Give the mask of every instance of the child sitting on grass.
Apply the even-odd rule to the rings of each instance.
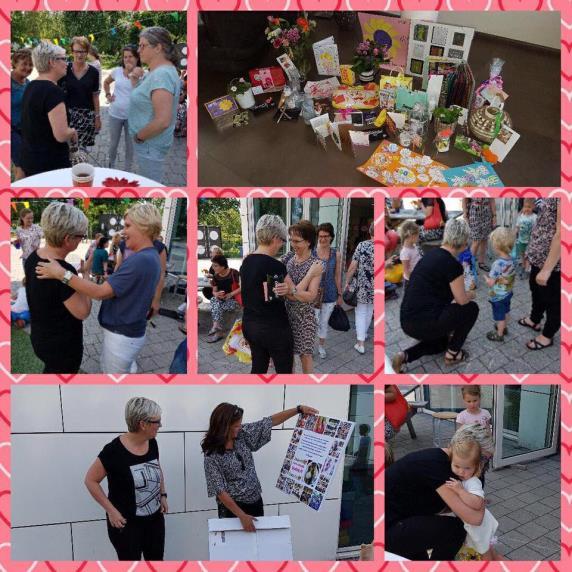
[[[17,292],[11,296],[11,323],[15,325],[18,328],[24,328],[27,323],[30,322],[30,313],[25,288],[26,280],[24,276],[22,280],[22,286],[18,288]]]
[[[399,257],[403,265],[403,282],[404,288],[407,288],[411,274],[416,265],[421,258],[422,254],[418,246],[420,231],[419,227],[413,220],[406,220],[399,228],[399,233],[402,245]]]
[[[510,254],[515,242],[514,232],[505,227],[498,227],[489,235],[491,246],[496,258],[488,275],[484,275],[489,288],[489,301],[492,305],[493,317],[497,329],[489,331],[486,336],[491,341],[503,342],[508,330],[506,326],[510,313],[510,307],[515,276],[515,266],[514,261]]]

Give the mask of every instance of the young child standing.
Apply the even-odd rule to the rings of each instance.
[[[458,479],[451,479],[446,482],[446,486],[456,493],[461,501],[470,508],[480,510],[485,504],[483,487],[479,478],[481,470],[481,449],[478,443],[474,441],[452,442],[449,451],[449,457],[451,461],[451,470]],[[485,508],[482,523],[478,525],[463,524],[467,534],[465,545],[479,553],[483,560],[502,560],[501,556],[496,552],[492,546],[493,539],[499,524],[489,510]]]
[[[520,264],[522,271],[529,271],[529,266],[525,257],[525,252],[529,242],[533,227],[535,226],[537,219],[537,215],[533,212],[535,205],[535,199],[525,199],[523,205],[522,209],[517,219],[516,226],[517,237],[515,245],[516,258]],[[521,278],[524,276],[521,273]]]
[[[414,221],[408,220],[399,227],[399,233],[402,245],[399,258],[403,264],[403,280],[404,288],[407,288],[411,274],[422,255],[418,245],[420,233],[420,228]]]
[[[461,390],[463,401],[466,407],[466,409],[457,415],[456,423],[460,426],[478,423],[481,426],[490,428],[491,422],[491,415],[489,411],[481,408],[481,389],[480,385],[472,385],[470,386],[462,387]]]
[[[497,227],[490,235],[491,246],[496,258],[488,275],[485,279],[489,287],[489,301],[492,305],[493,317],[496,324],[496,330],[489,331],[486,336],[491,341],[504,342],[504,336],[508,333],[506,325],[510,314],[510,305],[513,294],[513,288],[515,276],[515,266],[514,261],[510,254],[515,242],[514,232],[505,227]]]

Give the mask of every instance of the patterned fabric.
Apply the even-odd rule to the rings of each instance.
[[[444,233],[444,229],[443,227],[432,229],[426,229],[420,226],[419,242],[426,242],[438,240],[442,240]]]
[[[229,312],[240,309],[240,307],[237,301],[233,298],[226,300],[222,300],[217,298],[213,296],[210,300],[211,307],[211,311],[213,322],[219,322],[222,320],[224,312]]]
[[[22,256],[25,260],[30,254],[38,249],[40,245],[40,241],[43,236],[43,230],[38,224],[33,224],[28,228],[18,227],[16,231],[16,236],[20,243],[22,251]]]
[[[357,274],[357,283],[358,287],[357,302],[361,304],[373,304],[374,288],[373,280],[374,272],[374,246],[372,240],[367,240],[359,243],[355,251],[352,259],[358,263]]]
[[[76,129],[78,134],[78,143],[80,148],[89,147],[95,145],[95,113],[92,109],[74,108],[68,109],[69,119],[69,126]]]
[[[489,294],[489,298],[491,302],[501,301],[512,293],[515,277],[515,266],[512,258],[499,258],[493,262],[493,264],[489,273],[489,278],[494,279],[495,283],[490,287]]]
[[[517,242],[521,244],[527,244],[529,243],[532,231],[537,221],[537,215],[535,214],[528,215],[520,214],[517,220],[518,234],[517,238]]]
[[[478,241],[487,240],[489,235],[493,229],[492,224],[492,215],[489,200],[489,198],[475,198],[470,200],[469,207],[469,218],[470,238],[474,241]]]
[[[309,355],[313,354],[316,340],[317,330],[317,325],[315,311],[312,303],[295,300],[293,301],[286,299],[286,308],[293,334],[294,346],[293,353],[299,355]],[[300,264],[296,263],[294,252],[290,252],[281,258],[287,269],[288,273],[295,285],[299,284],[306,275],[313,263],[320,260],[312,255],[305,261]]]
[[[234,448],[223,453],[213,453],[204,456],[204,466],[208,497],[216,496],[226,491],[234,501],[252,503],[258,500],[261,496],[261,486],[256,471],[252,453],[259,449],[271,440],[272,417],[266,417],[257,422],[244,424],[234,442]]]
[[[533,228],[529,244],[526,253],[528,259],[532,265],[538,268],[542,268],[548,256],[552,240],[556,231],[558,199],[554,198],[545,198],[538,217],[536,226]],[[553,269],[554,273],[560,271],[560,260]]]

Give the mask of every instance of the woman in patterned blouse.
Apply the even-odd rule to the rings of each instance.
[[[210,418],[209,428],[201,445],[204,455],[204,465],[208,496],[216,496],[219,518],[239,518],[245,531],[254,533],[256,517],[264,515],[264,511],[261,486],[256,471],[252,454],[270,441],[272,428],[299,414],[317,414],[318,410],[302,405],[265,417],[261,420],[251,423],[242,424],[243,409],[236,405],[221,403],[213,411]]]
[[[541,350],[553,345],[553,339],[560,328],[561,322],[561,269],[560,265],[561,247],[560,237],[561,215],[560,199],[555,198],[544,199],[525,254],[531,266],[531,271],[529,280],[532,302],[531,313],[519,320],[518,324],[532,329],[538,334],[525,345],[530,350]],[[547,316],[544,326],[540,326],[543,316]]]

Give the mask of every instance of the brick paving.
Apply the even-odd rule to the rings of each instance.
[[[497,550],[506,560],[561,560],[560,545],[561,460],[558,454],[552,456],[495,470],[488,470],[485,479],[485,495],[489,503],[487,507],[499,523]],[[412,439],[405,424],[391,442],[396,460],[411,452],[433,447],[432,417],[425,413],[419,413],[411,419],[417,435],[417,439]],[[444,435],[450,437],[453,430],[453,423],[444,423],[449,429]],[[440,445],[446,446],[447,438]]]
[[[330,329],[326,344],[327,355],[326,359],[322,359],[315,353],[314,358],[314,373],[318,374],[327,373],[373,373],[373,320],[365,345],[365,354],[361,355],[353,347],[355,343],[354,311],[348,311],[351,329],[347,332],[337,332]],[[233,373],[246,374],[250,373],[251,365],[241,363],[233,356],[227,356],[222,349],[225,339],[211,344],[206,341],[207,335],[212,323],[210,312],[210,304],[203,303],[199,306],[198,329],[198,373],[213,373],[228,374]],[[226,332],[230,329],[235,319],[240,316],[240,312],[225,315]],[[301,373],[301,367],[298,357],[295,361],[296,373]],[[275,373],[272,365],[268,373]]]
[[[555,336],[553,347],[540,351],[530,351],[525,348],[525,343],[536,335],[531,329],[520,326],[516,323],[521,317],[529,315],[531,306],[530,290],[527,279],[516,279],[511,306],[511,320],[508,325],[509,331],[503,343],[489,341],[485,334],[493,328],[492,311],[488,299],[488,288],[483,277],[480,277],[476,300],[480,309],[478,320],[469,335],[463,349],[468,350],[470,357],[468,361],[452,367],[444,366],[444,354],[423,357],[407,366],[406,373],[493,373],[502,374],[511,373],[515,374],[528,373],[560,373],[560,332]],[[414,345],[416,341],[405,334],[401,329],[399,321],[399,311],[404,291],[399,288],[399,298],[385,302],[385,337],[387,354],[390,358],[396,353]],[[489,266],[493,260],[488,260]]]
[[[152,321],[156,327],[148,326],[145,345],[137,361],[138,373],[168,373],[170,364],[176,349],[185,336],[177,327],[183,322],[167,317],[159,315],[154,317]],[[91,314],[83,323],[84,345],[84,352],[80,373],[101,373],[100,360],[102,341],[102,331],[97,319],[101,302],[93,300]],[[20,287],[23,274],[22,264],[19,259],[21,252],[11,247],[11,288],[13,292]],[[174,310],[185,301],[184,296],[170,293],[164,288],[161,304],[162,308]],[[80,257],[84,257],[90,242],[81,243],[77,250],[69,254],[66,260],[72,264],[79,264]],[[29,324],[25,331],[30,332]]]

